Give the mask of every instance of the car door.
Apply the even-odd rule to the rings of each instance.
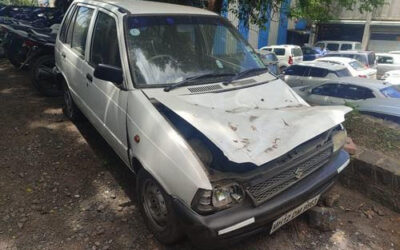
[[[76,7],[78,7],[74,4],[72,4],[66,13],[57,38],[55,48],[55,57],[56,65],[59,70],[64,73],[64,75],[67,79],[72,77],[70,75],[71,73],[68,67],[68,61],[66,60],[66,56],[65,52],[66,48],[70,45],[70,41],[67,41],[67,36],[69,28],[73,18],[75,15]]]
[[[339,90],[339,84],[329,83],[328,83],[316,87],[311,89],[308,97],[307,100],[310,104],[319,105],[333,105],[340,100],[336,100],[336,97]]]
[[[385,72],[396,69],[399,69],[399,65],[395,65],[394,62],[394,58],[391,56],[378,56],[377,63],[377,74],[378,78],[382,77],[383,76]]]
[[[66,41],[60,48],[61,61],[65,70],[67,81],[71,92],[75,101],[81,110],[90,120],[91,118],[91,114],[88,110],[85,98],[86,94],[86,80],[83,70],[85,63],[87,36],[89,28],[95,9],[93,8],[82,5],[78,5],[68,29]]]
[[[119,86],[112,82],[102,80],[94,77],[94,70],[98,64],[103,64],[119,68],[122,68],[121,63],[120,46],[122,42],[118,37],[123,37],[122,34],[118,35],[118,30],[123,30],[118,28],[118,19],[116,15],[100,8],[97,13],[93,26],[89,35],[91,37],[90,42],[87,60],[84,64],[82,69],[85,75],[86,83],[86,94],[85,99],[89,108],[95,119],[100,125],[103,136],[116,152],[124,161],[128,162],[127,153],[126,113],[127,97],[127,92],[123,86]]]
[[[308,72],[309,67],[298,65],[294,65],[289,67],[288,67],[285,72],[285,78],[284,76],[285,81],[288,85],[292,87],[296,87],[303,86],[304,75],[307,70]]]
[[[307,78],[306,76],[303,85],[308,85],[308,86],[317,84],[323,82],[327,80],[326,77],[327,76],[329,72],[327,69],[316,67],[310,67],[310,70]]]

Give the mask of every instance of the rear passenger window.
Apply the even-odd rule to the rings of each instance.
[[[320,68],[314,67],[312,67],[310,71],[310,72],[309,76],[314,77],[324,77],[329,73],[328,70]]]
[[[333,43],[328,43],[326,47],[328,49],[326,50],[334,51],[338,51],[339,48],[339,44]]]
[[[340,85],[336,84],[325,84],[323,85],[322,85],[313,89],[311,93],[317,95],[327,96],[336,97],[338,96],[339,88]]]
[[[291,49],[291,52],[294,57],[304,56],[303,55],[302,50],[299,48],[295,48]]]
[[[285,49],[281,48],[275,48],[274,51],[275,54],[279,56],[281,56],[285,55]]]
[[[352,44],[342,44],[340,50],[352,50]]]
[[[285,75],[303,76],[304,76],[305,72],[307,71],[308,67],[301,66],[295,65],[288,67],[285,72]]]
[[[341,77],[343,77],[352,76],[349,70],[347,69],[341,69],[343,70],[339,70],[334,72],[336,76]]]
[[[71,6],[71,7],[66,15],[66,16],[60,30],[60,38],[59,38],[61,42],[65,43],[67,38],[67,35],[68,27],[70,23],[74,13],[76,5],[75,7],[75,5]]]
[[[117,30],[116,23],[114,18],[102,12],[98,13],[93,35],[92,42],[92,47],[90,59],[89,61],[92,65],[96,66],[101,63],[118,67],[121,67],[121,62],[118,41]]]
[[[342,90],[340,92],[340,97],[341,97],[345,99],[359,100],[364,99],[374,98],[375,96],[370,89],[362,87],[351,85],[347,86],[343,86]]]
[[[393,59],[392,57],[384,56],[379,56],[377,62],[380,64],[393,64]]]
[[[71,48],[76,51],[79,55],[84,56],[86,44],[87,35],[89,26],[93,13],[93,9],[85,7],[81,6],[83,7],[79,7],[73,26],[71,42]]]

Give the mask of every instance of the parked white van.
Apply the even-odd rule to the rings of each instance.
[[[303,61],[303,53],[300,46],[294,45],[272,45],[270,46],[266,46],[259,49],[261,51],[265,50],[268,51],[274,52],[277,57],[278,57],[279,61],[279,68],[280,72],[282,72],[288,67],[292,65]]]
[[[214,13],[201,9],[155,2],[123,0],[109,2],[85,0],[78,0],[73,3],[66,14],[55,45],[55,58],[60,80],[64,87],[64,114],[72,120],[77,120],[82,112],[132,171],[137,174],[137,189],[138,205],[150,230],[158,240],[166,244],[176,242],[185,233],[198,245],[231,243],[236,239],[264,230],[273,233],[283,225],[317,203],[320,195],[332,186],[339,173],[349,164],[349,156],[342,148],[345,142],[346,132],[341,124],[350,108],[342,106],[330,107],[311,107],[280,79],[270,74],[257,54],[241,36],[231,23]]]
[[[361,50],[361,44],[360,42],[348,41],[319,41],[313,46],[316,47],[320,47],[321,49],[325,49],[329,51],[338,51],[357,50]]]

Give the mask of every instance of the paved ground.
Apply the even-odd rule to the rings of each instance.
[[[168,248],[162,246],[149,233],[144,224],[135,202],[135,178],[122,163],[90,124],[86,122],[74,124],[64,118],[61,111],[61,99],[41,97],[31,86],[26,73],[16,71],[4,60],[0,60],[0,249],[192,249],[192,245],[186,240],[179,244]],[[333,191],[341,195],[339,202],[334,208],[337,214],[339,224],[337,230],[332,232],[321,232],[308,226],[306,216],[302,216],[284,227],[273,235],[259,234],[229,249],[400,249],[400,215],[365,198],[359,193],[347,189],[337,185]]]

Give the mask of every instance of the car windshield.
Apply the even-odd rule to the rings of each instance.
[[[221,80],[216,78],[220,75],[225,78],[250,69],[265,68],[264,64],[256,53],[240,35],[234,27],[224,19],[216,16],[160,15],[144,16],[129,16],[125,24],[129,63],[135,83],[144,87],[169,85],[202,75],[208,76],[197,81],[204,83]]]
[[[381,89],[380,90],[383,95],[390,98],[400,98],[400,89],[398,87],[392,86],[391,86]]]
[[[355,60],[356,61],[353,61],[349,62],[349,65],[354,69],[358,71],[365,70],[366,68],[366,66],[361,63],[360,62]]]

